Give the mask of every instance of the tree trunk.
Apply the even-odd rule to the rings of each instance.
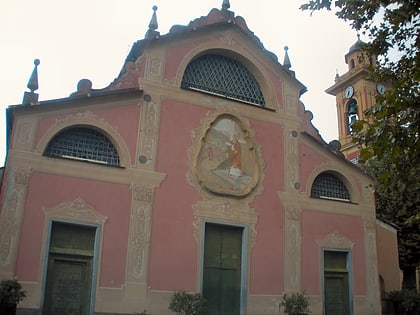
[[[416,289],[416,268],[414,267],[404,267],[406,268],[402,269],[403,273],[403,279],[402,288],[411,290],[412,289]]]

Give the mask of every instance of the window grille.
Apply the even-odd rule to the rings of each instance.
[[[347,189],[341,180],[332,174],[327,173],[323,173],[318,175],[314,182],[312,186],[311,193],[311,197],[317,198],[330,199],[342,201],[350,201],[350,195]]]
[[[258,83],[251,73],[240,63],[230,58],[221,55],[209,54],[193,60],[187,67],[184,74],[181,87],[183,88],[197,90],[224,97],[260,106],[265,106],[264,98]]]
[[[96,130],[84,127],[74,127],[63,132],[57,135],[51,140],[46,149],[44,155],[52,157],[59,157],[80,160],[105,164],[115,166],[119,166],[119,156],[114,146],[108,138]]]

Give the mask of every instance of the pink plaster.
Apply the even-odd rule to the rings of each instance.
[[[313,150],[309,147],[301,143],[299,148],[300,156],[300,182],[302,183],[301,190],[303,193],[306,189],[306,183],[308,183],[308,179],[310,175],[314,172],[315,168],[326,163],[327,159],[317,152]]]
[[[354,295],[362,295],[366,294],[366,266],[365,262],[366,256],[364,242],[364,233],[363,222],[360,217],[325,213],[308,210],[304,210],[302,214],[302,278],[303,284],[302,288],[306,294],[313,295],[321,294],[321,280],[322,276],[321,263],[321,249],[316,242],[323,239],[328,235],[335,232],[341,234],[353,243],[352,254],[352,264]],[[331,201],[339,207],[340,203]]]
[[[274,92],[276,93],[276,96],[278,104],[275,105],[278,106],[279,109],[281,109],[285,106],[282,105],[284,105],[282,101],[283,99],[283,85],[281,80],[279,80],[277,76],[272,73],[270,69],[265,69],[269,71],[271,83],[272,84],[274,88]]]
[[[168,58],[165,67],[165,80],[173,80],[176,76],[180,66],[181,62],[190,52],[193,48],[199,45],[204,42],[203,38],[198,40],[193,42],[194,43],[188,42],[184,42],[180,45],[175,46],[168,49],[167,54],[171,58]]]
[[[155,196],[152,227],[152,236],[150,264],[150,284],[153,289],[164,290],[185,290],[190,291],[197,290],[197,269],[198,263],[197,242],[193,236],[193,211],[192,207],[198,200],[198,195],[194,187],[187,183],[186,177],[188,170],[188,151],[192,145],[191,132],[199,127],[199,122],[205,117],[206,109],[173,101],[164,101],[162,106],[158,153],[157,170],[168,175],[160,186],[155,192]]]
[[[252,251],[250,270],[250,292],[254,294],[281,294],[283,290],[284,276],[284,210],[277,193],[284,190],[284,145],[283,128],[277,125],[259,121],[251,121],[251,127],[255,132],[256,143],[261,146],[262,158],[265,164],[263,184],[264,189],[261,195],[257,195],[252,206],[256,209],[258,215],[257,234],[257,241]]]
[[[43,174],[35,172],[31,175],[28,189],[25,214],[22,225],[22,230],[16,270],[20,280],[27,281],[39,281],[41,277],[38,272],[43,272],[39,265],[43,259],[42,247],[45,243],[43,232],[46,222],[44,213],[42,209],[55,207],[65,202],[72,201],[80,197],[88,204],[95,208],[99,213],[108,217],[104,227],[102,247],[102,253],[99,278],[101,286],[110,287],[120,287],[124,284],[130,214],[131,192],[128,186],[53,175]],[[96,167],[104,168],[104,166],[91,166]]]

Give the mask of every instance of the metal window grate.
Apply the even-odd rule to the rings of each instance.
[[[96,130],[84,127],[74,127],[63,132],[55,136],[48,145],[44,153],[46,156],[55,157],[60,157],[80,160],[106,164],[114,166],[119,166],[119,156],[114,146],[108,138]]]
[[[208,54],[193,60],[187,67],[184,74],[181,87],[184,88],[198,90],[232,99],[241,101],[261,106],[265,105],[264,98],[258,83],[251,73],[240,63],[230,58],[220,55],[212,54]]]
[[[341,180],[335,176],[331,174],[327,173],[320,173],[315,180],[312,186],[311,193],[311,197],[318,198],[331,199],[345,201],[350,201],[350,195],[347,189]]]

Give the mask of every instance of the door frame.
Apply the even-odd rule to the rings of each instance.
[[[222,222],[220,221],[203,219],[202,224],[201,238],[200,267],[200,276],[199,274],[200,283],[199,288],[201,294],[203,291],[204,267],[205,237],[206,228],[208,224],[215,224],[227,227],[237,227],[242,228],[241,251],[241,278],[240,301],[240,315],[245,315],[246,313],[247,298],[248,286],[248,259],[249,255],[248,244],[249,243],[248,238],[249,232],[248,225],[244,224],[237,224],[229,222]]]
[[[101,228],[101,224],[92,224],[66,220],[54,219],[48,219],[47,235],[46,238],[44,256],[44,261],[42,275],[41,295],[40,306],[41,315],[43,312],[45,298],[47,281],[47,277],[49,261],[49,252],[52,236],[52,227],[55,222],[68,224],[71,225],[78,225],[76,226],[95,228],[95,236],[93,256],[92,263],[92,274],[90,298],[90,304],[89,313],[90,315],[94,314],[95,304],[96,286],[97,282],[98,268],[99,248],[101,233],[100,235]]]

